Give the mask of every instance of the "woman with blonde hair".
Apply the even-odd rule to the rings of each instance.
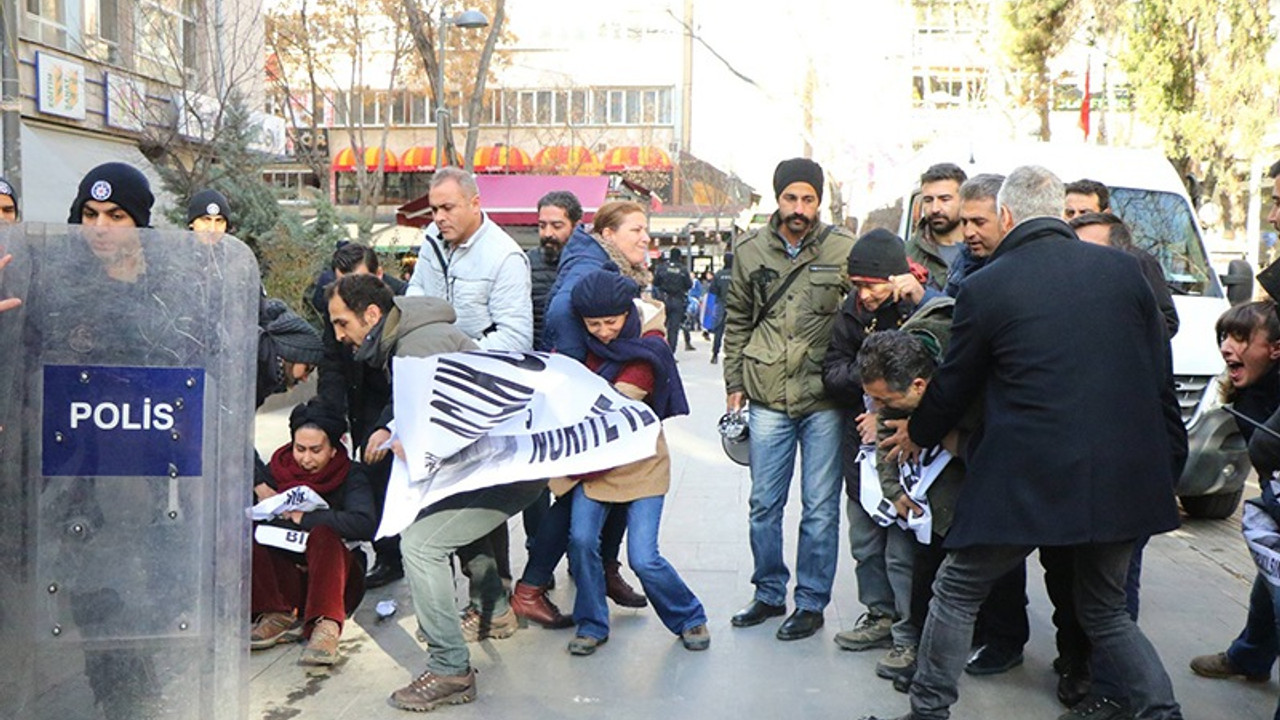
[[[545,347],[585,363],[587,359],[587,333],[581,319],[574,313],[571,298],[574,287],[586,276],[610,263],[640,288],[647,288],[653,278],[647,266],[651,241],[647,232],[647,217],[643,205],[629,201],[616,201],[604,204],[595,214],[591,235],[575,232],[562,252],[557,279],[550,293],[545,319]],[[518,616],[549,628],[565,628],[574,624],[545,596],[556,566],[565,554],[568,542],[571,496],[564,496],[552,506],[542,520],[532,543],[526,568],[512,595],[511,605]],[[623,607],[639,608],[648,605],[646,597],[635,591],[621,575],[620,547],[626,528],[626,512],[610,512],[602,533],[601,553],[608,597]]]

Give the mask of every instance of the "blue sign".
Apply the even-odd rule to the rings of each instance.
[[[42,454],[42,471],[45,476],[189,477],[202,475],[204,370],[200,368],[79,366],[49,366],[44,367]]]

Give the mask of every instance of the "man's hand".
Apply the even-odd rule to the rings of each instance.
[[[363,453],[363,459],[366,464],[373,464],[378,462],[386,455],[387,449],[380,447],[385,444],[391,437],[390,431],[384,428],[380,428],[372,433],[369,438]]]
[[[908,299],[914,304],[918,305],[923,298],[925,291],[923,287],[911,272],[900,275],[889,276],[889,281],[893,286],[893,300],[896,302],[904,298]]]
[[[730,392],[727,396],[726,407],[728,412],[732,413],[741,410],[745,401],[745,393],[741,391]]]
[[[403,446],[400,440],[398,438],[392,442],[391,449],[394,455],[402,461],[407,462],[406,454]]]
[[[295,524],[300,525],[304,514],[302,511],[290,511],[282,514],[282,517]]]
[[[908,433],[909,419],[885,420],[886,426],[894,430],[894,434],[882,441],[878,447],[887,450],[886,459],[891,462],[901,463],[908,461],[914,462],[918,460],[922,449],[911,440]]]
[[[259,502],[279,494],[265,482],[263,483],[259,483],[254,486],[254,493],[256,498]]]
[[[0,312],[2,312],[16,308],[22,304],[21,298],[9,298],[11,299],[0,300]],[[0,258],[0,272],[12,261],[12,254],[6,254]]]
[[[874,444],[876,436],[878,414],[874,412],[866,412],[857,416],[856,420],[857,424],[857,429],[862,443],[867,444]]]
[[[924,511],[919,505],[913,502],[907,495],[903,494],[893,500],[893,505],[899,516],[904,518],[911,517],[921,517]]]

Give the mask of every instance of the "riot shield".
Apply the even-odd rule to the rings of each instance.
[[[0,316],[0,718],[171,719],[243,718],[247,710],[248,523],[244,509],[250,503],[254,365],[259,281],[256,259],[247,247],[229,235],[210,243],[187,232],[29,224],[0,228],[0,254],[13,253],[13,263],[0,273],[0,297],[22,297],[23,305]]]

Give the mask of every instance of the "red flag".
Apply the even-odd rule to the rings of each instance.
[[[1090,133],[1090,123],[1091,101],[1090,79],[1091,63],[1086,68],[1086,72],[1083,95],[1080,110],[1079,127],[1083,131],[1084,139],[1087,143]]]

